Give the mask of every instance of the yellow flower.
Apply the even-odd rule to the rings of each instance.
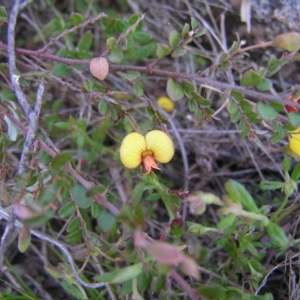
[[[122,142],[120,149],[120,159],[124,166],[130,169],[139,166],[142,162],[143,170],[143,174],[149,174],[154,169],[160,169],[155,162],[165,163],[169,162],[172,158],[174,154],[174,148],[173,143],[171,139],[164,131],[154,130],[147,133],[145,137],[138,133],[134,132],[127,135]]]
[[[291,137],[289,143],[289,147],[291,151],[299,157],[300,157],[300,127],[298,127],[298,128],[290,133]]]
[[[158,105],[167,112],[170,113],[174,110],[174,102],[169,98],[165,96],[162,96],[157,99],[157,101]]]

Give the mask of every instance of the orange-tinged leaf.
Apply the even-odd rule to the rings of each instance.
[[[162,264],[171,265],[177,265],[181,263],[182,263],[185,258],[182,252],[176,247],[172,245],[166,243],[160,242],[155,242],[148,244],[146,247],[146,251],[158,262]]]
[[[21,253],[25,252],[29,246],[31,242],[31,234],[29,228],[27,226],[23,226],[20,232],[18,240],[18,248]]]

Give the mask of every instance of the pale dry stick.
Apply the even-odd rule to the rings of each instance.
[[[55,240],[44,233],[41,233],[35,230],[30,230],[30,233],[34,236],[41,240],[48,242],[52,245],[57,247],[62,252],[63,252],[67,259],[72,271],[72,274],[78,283],[85,287],[95,289],[102,287],[106,285],[107,284],[102,282],[96,283],[89,283],[84,281],[80,278],[76,268],[76,266],[72,257],[70,253],[66,247],[61,243]],[[0,216],[7,220],[9,219],[9,214],[1,208],[0,209]],[[21,229],[23,228],[23,224],[15,219],[14,224],[17,228]]]
[[[23,288],[21,286],[15,278],[14,275],[13,276],[7,267],[3,267],[3,273],[9,280],[13,285],[15,288],[19,289]],[[4,299],[3,297],[1,300]]]
[[[63,38],[68,34],[77,30],[81,28],[83,28],[89,25],[90,24],[92,24],[101,19],[107,16],[105,15],[107,14],[101,13],[98,16],[89,18],[89,19],[84,22],[64,31],[59,35],[56,37],[51,39],[50,42],[45,45],[42,49],[38,50],[38,51],[43,53],[44,52],[57,41]]]
[[[271,269],[264,278],[257,290],[256,289],[255,296],[258,296],[260,291],[266,284],[270,275],[276,270],[281,267],[284,267],[288,265],[284,260],[283,262],[282,262]],[[300,252],[290,257],[291,260],[300,256]]]
[[[23,0],[20,5],[20,10],[22,10],[32,2],[35,0]]]
[[[20,17],[22,17],[37,33],[39,37],[43,43],[46,43],[44,36],[40,27],[35,21],[35,19],[33,15],[33,12],[31,16],[28,16],[28,15],[24,13],[20,13]]]
[[[270,159],[277,170],[278,172],[282,177],[284,179],[285,177],[284,172],[283,174],[281,163],[279,166],[278,162],[277,164],[274,158],[266,148],[260,141],[257,141],[256,145],[263,151],[266,156]]]
[[[248,153],[252,161],[260,176],[261,180],[264,180],[265,179],[263,174],[260,168],[255,159],[255,157],[252,152],[248,144],[245,139],[242,139],[242,142],[247,150]]]
[[[16,75],[15,46],[15,28],[20,5],[20,0],[16,0],[13,5],[11,11],[9,15],[8,28],[8,44],[7,48],[8,54],[8,62],[10,77],[11,82],[15,93],[17,97],[18,101],[24,112],[26,117],[28,117],[30,112],[31,112],[31,108],[27,101],[25,96],[19,84],[19,76]],[[15,228],[15,223],[16,217],[12,207],[7,219],[8,221],[1,239],[0,250],[0,273],[2,272],[4,257],[7,250],[9,246],[12,241]],[[19,166],[18,173],[20,176],[24,171],[23,166]]]
[[[187,157],[187,154],[184,143],[177,129],[177,128],[170,115],[161,109],[160,108],[160,113],[166,118],[169,123],[174,134],[178,142],[183,162],[184,172],[184,191],[188,190],[189,186],[189,165]],[[187,203],[185,200],[183,210],[183,219],[187,218],[186,217],[187,209]]]
[[[218,35],[223,37],[221,33],[220,34],[220,29],[219,29],[217,24],[216,19],[213,15],[212,10],[211,12],[211,7],[207,1],[208,0],[204,0],[206,9],[209,16],[216,32]],[[225,13],[223,11],[223,13],[221,15]],[[221,26],[221,30],[222,32],[222,28]],[[223,41],[225,40],[223,39],[222,39]]]
[[[29,114],[28,118],[29,122],[29,126],[23,147],[19,165],[18,174],[22,174],[26,171],[25,170],[28,165],[29,161],[28,155],[32,148],[33,142],[34,142],[35,134],[36,131],[38,126],[38,121],[42,104],[42,98],[44,91],[44,86],[45,82],[43,77],[42,79],[38,89],[36,101],[34,110],[32,110]]]
[[[115,161],[111,161],[109,164],[109,172],[111,176],[112,182],[114,182],[114,184],[123,203],[127,203],[128,201],[128,199],[126,193],[122,184],[121,185],[122,178],[120,170],[114,162]]]
[[[91,266],[98,272],[98,274],[102,275],[106,272],[104,272],[102,267],[101,267],[100,263],[96,257],[94,256],[92,256],[93,261],[96,263]],[[110,298],[109,299],[113,300],[117,300],[117,299],[114,294],[109,284],[108,283],[105,287]]]

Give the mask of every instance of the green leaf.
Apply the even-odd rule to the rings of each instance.
[[[3,88],[1,92],[1,97],[3,100],[16,101],[17,99],[16,95],[15,94],[12,90],[7,88]]]
[[[20,252],[24,253],[28,248],[31,242],[31,233],[28,227],[27,226],[23,226],[19,234],[18,241],[18,248]]]
[[[247,87],[252,86],[256,86],[262,83],[263,79],[263,77],[259,74],[255,72],[252,70],[248,71],[243,75],[243,76],[240,83],[241,85]]]
[[[198,25],[196,19],[193,17],[191,17],[191,28],[194,30],[198,28]]]
[[[135,206],[141,201],[144,190],[146,183],[144,181],[140,181],[137,185],[135,185],[132,196],[131,201],[132,201],[132,205]]]
[[[274,120],[277,116],[277,111],[271,106],[267,104],[265,104],[261,102],[260,101],[257,105],[257,110],[259,115],[260,115],[262,119],[269,121]]]
[[[76,184],[76,185],[72,187],[71,192],[72,197],[76,204],[81,208],[86,208],[90,207],[93,203],[93,198],[87,197],[85,188],[81,185],[80,184]]]
[[[189,92],[194,92],[195,88],[193,84],[194,83],[189,82],[191,81],[186,80],[182,80],[182,85],[185,90]]]
[[[224,217],[221,217],[221,219],[217,225],[217,228],[223,230],[231,227],[237,218],[234,214],[230,214]]]
[[[51,166],[54,169],[60,169],[66,163],[71,160],[72,154],[68,152],[62,152],[58,154],[52,159]]]
[[[89,51],[92,45],[93,41],[93,34],[90,32],[86,32],[81,38],[79,41],[78,45],[78,49],[79,51],[84,52]]]
[[[86,91],[91,92],[94,90],[94,83],[90,81],[86,80],[85,79],[83,83],[84,85],[84,89],[85,87]]]
[[[55,125],[55,127],[59,128],[63,130],[69,130],[70,126],[69,122],[56,122]]]
[[[78,217],[74,217],[70,222],[67,227],[66,230],[69,233],[71,233],[77,230],[78,230],[80,223],[79,219]]]
[[[91,213],[92,217],[96,219],[100,214],[102,210],[101,206],[95,203],[91,206]]]
[[[226,299],[226,289],[220,285],[211,284],[209,285],[203,285],[199,288],[197,289],[203,297],[214,300],[221,299]]]
[[[272,81],[266,78],[263,78],[263,81],[255,87],[259,90],[262,91],[267,91],[271,90],[273,86]]]
[[[264,191],[265,190],[271,190],[282,189],[284,187],[284,183],[282,182],[274,181],[262,180],[259,185],[260,189]]]
[[[268,68],[270,68],[274,67],[277,61],[277,60],[276,56],[272,54],[268,62]]]
[[[235,102],[231,100],[231,102],[230,100],[227,106],[227,109],[230,114],[233,114],[237,112],[238,111],[238,107]]]
[[[226,181],[225,188],[228,193],[228,194],[233,201],[237,203],[241,203],[244,209],[251,212],[258,213],[259,213],[259,210],[254,200],[251,195],[244,187],[244,186],[237,182],[233,180],[231,180],[227,182]]]
[[[161,194],[157,193],[152,193],[145,199],[148,201],[156,201],[160,199],[161,199]]]
[[[298,181],[300,177],[300,162],[298,162],[295,166],[293,170],[291,175],[291,179],[295,181]]]
[[[98,106],[98,110],[101,115],[105,115],[109,112],[110,108],[108,103],[106,101],[102,100],[100,100]]]
[[[236,90],[232,90],[231,93],[232,96],[236,101],[241,102],[244,100],[244,94],[241,92]]]
[[[197,103],[192,99],[191,98],[188,102],[188,105],[190,112],[195,112],[197,105]]]
[[[290,170],[291,166],[291,161],[289,157],[285,156],[282,163],[283,169],[284,172],[288,172]]]
[[[70,74],[71,73],[71,69],[64,64],[60,63],[54,63],[52,70],[53,71],[51,71],[54,76],[59,77],[64,77]]]
[[[64,291],[65,291],[69,294],[73,296],[73,298],[80,300],[86,300],[88,299],[86,294],[83,288],[80,289],[79,287],[72,283],[66,282],[68,281],[64,279],[59,282]],[[66,276],[67,275],[62,276],[65,278]]]
[[[75,26],[81,24],[82,22],[83,24],[84,18],[81,14],[77,13],[74,13],[73,11],[69,17],[69,21],[72,26]]]
[[[185,24],[181,33],[181,37],[184,38],[185,38],[188,33],[189,33],[190,29],[190,25],[186,23]]]
[[[179,33],[180,32],[175,31],[177,30],[172,30],[169,35],[169,44],[171,48],[174,48],[180,41],[181,37]]]
[[[115,63],[121,63],[121,62],[123,58],[123,52],[120,50],[115,48],[108,54],[107,58],[110,62]]]
[[[111,51],[116,43],[116,38],[112,37],[111,37],[107,39],[106,42],[106,46],[109,52],[110,51]]]
[[[232,123],[236,123],[240,120],[241,116],[239,111],[235,111],[237,112],[233,114],[230,116],[230,119]]]
[[[58,212],[58,216],[61,218],[67,218],[73,214],[75,210],[74,204],[72,202],[68,202],[66,203],[60,208]]]
[[[267,233],[275,250],[281,251],[285,251],[289,246],[289,241],[286,235],[280,226],[270,221],[266,228]]]
[[[169,54],[170,54],[170,49],[168,45],[164,44],[158,44],[156,48],[156,54],[159,59],[161,59]]]
[[[225,60],[225,61],[221,63],[220,68],[219,66],[220,71],[224,71],[230,67],[230,61],[229,60]]]
[[[149,34],[141,31],[135,31],[134,33],[133,31],[133,36],[134,40],[141,44],[147,44],[152,38],[153,37]]]
[[[98,224],[102,231],[107,232],[111,231],[112,229],[116,224],[116,217],[108,211],[106,210],[102,210],[99,215],[97,219]]]
[[[127,92],[118,91],[114,91],[110,93],[110,96],[114,99],[118,101],[123,101],[128,100],[130,96]]]
[[[115,23],[115,27],[118,32],[118,33],[122,33],[126,31],[127,30],[129,26],[127,22],[124,20],[120,19],[116,19]]]
[[[286,33],[277,35],[273,40],[273,45],[288,51],[291,52],[295,52],[299,51],[300,47],[300,35],[296,32],[289,32],[291,33]]]
[[[94,186],[88,190],[87,189],[86,196],[89,197],[93,197],[97,195],[98,194],[104,193],[106,191],[106,187],[103,185],[99,184],[96,186]]]
[[[138,263],[128,267],[122,268],[112,280],[111,283],[121,283],[125,281],[127,281],[136,277],[142,273],[144,268],[143,264],[142,263]]]
[[[133,86],[133,90],[136,97],[142,97],[144,94],[144,90],[139,83],[135,82],[134,82]]]
[[[64,239],[66,243],[70,244],[74,244],[79,242],[82,238],[82,230],[78,229],[80,230],[77,230],[71,233],[66,236],[65,237]]]
[[[239,49],[240,43],[236,41],[232,44],[232,45],[229,51],[229,53],[233,53],[237,51]]]
[[[3,23],[7,23],[8,21],[7,13],[5,8],[4,6],[0,6],[0,23],[3,22]]]
[[[288,117],[290,122],[293,127],[295,127],[295,128],[300,126],[300,114],[297,112],[290,112],[289,114],[288,112]]]
[[[174,81],[174,79],[170,78],[169,78],[167,82],[167,89],[166,89],[168,96],[172,99],[170,100],[176,101],[181,100],[184,96],[184,89],[179,84]]]
[[[186,50],[184,47],[180,47],[178,48],[177,48],[172,52],[171,57],[173,58],[177,58],[182,56],[186,54],[187,51]]]

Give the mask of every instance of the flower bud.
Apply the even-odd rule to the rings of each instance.
[[[94,77],[95,77],[100,80],[104,80],[106,77],[108,73],[109,69],[109,65],[107,59],[103,57],[97,57],[99,58],[95,58],[91,59],[90,64],[90,71]]]

